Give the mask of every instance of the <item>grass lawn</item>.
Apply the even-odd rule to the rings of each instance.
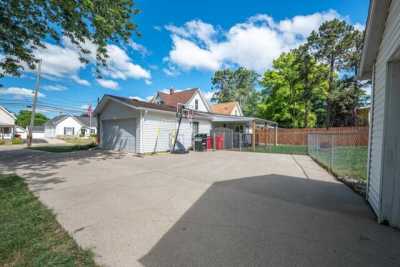
[[[70,152],[83,150],[87,150],[91,148],[95,148],[97,144],[93,143],[88,143],[90,144],[76,145],[59,145],[45,146],[41,146],[31,147],[30,149],[57,153]]]
[[[318,152],[310,155],[316,160],[339,177],[343,177],[347,176],[360,179],[366,181],[367,177],[367,170],[368,148],[365,146],[360,146],[358,147],[337,147],[333,156],[333,160],[331,160],[332,152],[331,154],[330,148],[322,149]],[[255,152],[268,153],[275,153],[290,154],[307,155],[308,151],[307,146],[297,145],[279,145],[275,146],[271,145],[266,146],[258,145]],[[247,147],[241,151],[253,151],[251,147]]]
[[[96,266],[91,252],[80,248],[62,227],[57,222],[54,214],[40,203],[38,199],[29,191],[22,178],[15,175],[0,175],[0,266]]]
[[[307,153],[307,146],[299,145],[275,145],[277,146],[272,145],[268,145],[266,146],[262,145],[258,145],[255,152],[266,153],[272,153],[289,154],[293,154],[306,155]],[[253,151],[251,146],[245,149],[251,151]]]
[[[365,181],[367,178],[367,171],[368,149],[366,146],[361,146],[359,147],[337,147],[334,152],[332,160],[332,152],[328,149],[322,149],[318,152],[310,154],[312,157],[324,166],[329,169],[338,176],[342,177],[347,176],[360,179]]]

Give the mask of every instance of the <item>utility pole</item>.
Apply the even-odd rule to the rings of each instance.
[[[28,133],[27,147],[31,147],[32,143],[32,132],[34,124],[35,114],[37,102],[38,92],[40,84],[41,68],[41,60],[39,60],[37,70],[37,74],[35,87],[35,91],[33,97],[33,101],[31,113],[31,117]]]

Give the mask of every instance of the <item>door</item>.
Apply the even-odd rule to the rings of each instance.
[[[102,140],[102,144],[103,148],[111,150],[127,152],[134,153],[136,152],[136,119],[122,119],[120,120],[108,120],[102,121],[102,134],[103,132]]]

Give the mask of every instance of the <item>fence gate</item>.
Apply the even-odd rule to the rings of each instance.
[[[248,134],[237,132],[232,129],[228,128],[224,128],[215,128],[211,130],[210,135],[212,139],[213,149],[220,150],[218,149],[233,150],[238,150],[238,151],[251,149],[252,145],[252,134]]]

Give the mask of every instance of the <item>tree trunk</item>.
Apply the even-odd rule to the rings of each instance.
[[[332,55],[330,62],[329,76],[328,91],[327,103],[326,110],[327,114],[326,115],[326,128],[328,128],[330,127],[332,122],[331,113],[331,96],[333,89],[333,83],[334,69],[334,65],[335,61]]]
[[[304,121],[304,128],[308,128],[308,122],[309,106],[309,101],[307,101],[305,102],[305,106]]]

